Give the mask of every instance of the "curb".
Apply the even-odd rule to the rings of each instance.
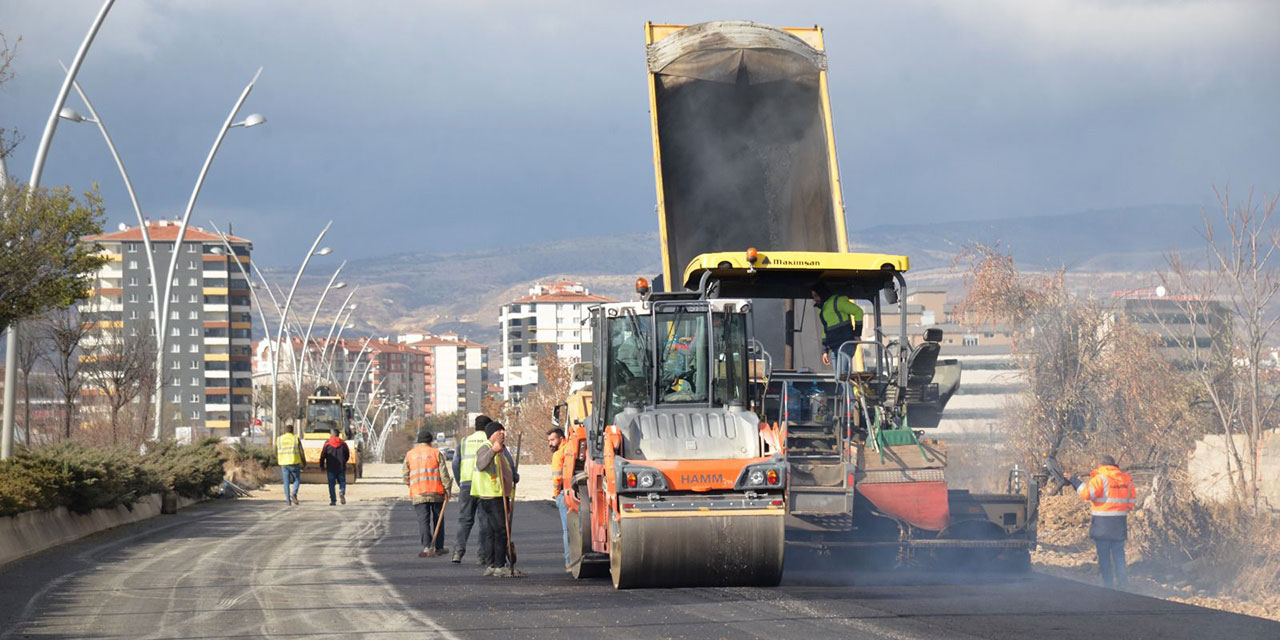
[[[85,514],[72,513],[63,506],[49,511],[30,511],[7,517],[0,518],[0,567],[38,552],[116,527],[152,518],[161,513],[163,498],[159,493],[145,496],[127,507],[123,505],[110,509],[97,509]],[[184,508],[201,501],[178,496],[178,509]]]

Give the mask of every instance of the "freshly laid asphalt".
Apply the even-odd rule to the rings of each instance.
[[[615,591],[607,579],[576,581],[563,572],[558,516],[550,502],[521,502],[516,509],[514,534],[523,578],[484,577],[475,562],[475,533],[464,563],[452,565],[447,557],[420,559],[412,506],[404,499],[374,499],[331,508],[321,501],[290,508],[274,502],[218,501],[94,536],[0,568],[0,637],[119,638],[346,637],[473,638],[576,638],[608,631],[629,638],[1006,638],[1020,640],[1054,638],[1280,638],[1280,623],[1113,591],[1037,574],[1022,577],[834,572],[830,562],[820,570],[788,571],[780,588],[692,588]],[[456,523],[452,508],[446,519],[448,545],[452,547]]]

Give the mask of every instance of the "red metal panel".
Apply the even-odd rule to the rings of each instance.
[[[922,529],[934,531],[943,529],[949,522],[949,509],[946,482],[911,482],[909,483],[884,483],[862,484],[857,486],[857,492],[872,503],[876,509],[888,515],[902,520]]]

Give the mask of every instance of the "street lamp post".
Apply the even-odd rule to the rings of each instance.
[[[37,149],[28,186],[29,193],[34,193],[39,186],[43,169],[59,119],[59,114],[64,105],[75,78],[95,37],[115,1],[105,0],[81,44],[64,79],[42,134],[41,140]],[[12,322],[8,328],[6,337],[5,380],[2,417],[0,421],[0,459],[11,457],[16,399],[16,377],[19,322]]]
[[[182,218],[172,249],[164,287],[164,298],[161,304],[160,330],[157,335],[158,350],[157,359],[157,380],[156,385],[157,407],[153,438],[159,440],[162,436],[162,416],[164,377],[164,344],[166,336],[171,291],[179,254],[194,207],[213,160],[227,132],[234,127],[252,127],[266,122],[266,118],[260,114],[250,114],[244,121],[234,122],[240,109],[250,94],[262,70],[261,66],[240,95],[218,133],[197,178]]]
[[[306,359],[310,352],[309,344],[311,332],[314,327],[314,323],[325,301],[330,290],[346,288],[346,282],[335,282],[347,262],[344,260],[333,273],[321,295],[311,316],[302,342],[302,347],[295,372],[295,388],[301,389],[305,373]],[[300,394],[295,394],[297,398],[297,407],[301,408],[301,399]]]
[[[367,339],[361,350],[351,364],[348,374],[346,383],[344,385],[344,398],[350,395],[350,388],[360,361],[364,354],[369,351],[369,343]],[[359,379],[358,385],[363,385],[364,379],[367,375],[368,371],[368,364],[366,364],[365,369]]]
[[[293,296],[299,281],[309,262],[312,257],[328,255],[331,251],[330,247],[318,248],[320,243],[332,224],[331,220],[324,227],[313,243],[296,274],[282,311],[276,339],[277,348],[273,349],[272,384],[272,440],[273,444],[278,434],[278,389],[279,367],[279,344],[282,338]],[[299,393],[300,389],[295,388],[295,395]]]

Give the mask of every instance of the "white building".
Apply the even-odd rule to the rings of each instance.
[[[489,378],[488,371],[488,347],[472,342],[452,332],[438,335],[425,331],[415,331],[397,336],[397,341],[425,353],[424,393],[424,410],[427,415],[438,413],[447,414],[462,410],[470,414],[479,413]]]
[[[502,360],[499,372],[503,397],[510,398],[513,392],[522,394],[533,389],[540,381],[537,361],[539,355],[552,348],[559,358],[572,362],[589,359],[592,339],[591,326],[584,321],[590,317],[589,309],[593,306],[614,300],[601,296],[590,294],[583,284],[565,281],[547,284],[537,283],[530,288],[528,295],[502,306],[500,314],[500,332],[502,344]]]

